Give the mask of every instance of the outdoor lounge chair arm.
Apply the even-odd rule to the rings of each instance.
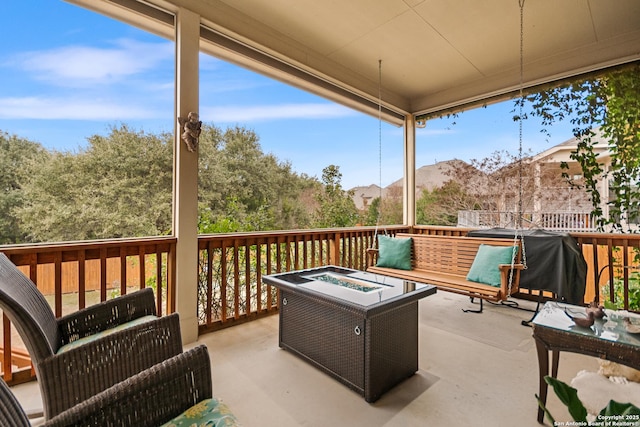
[[[141,290],[99,303],[57,319],[63,345],[73,341],[123,324],[147,315],[156,315],[154,292],[150,287]]]
[[[200,345],[193,349],[158,364],[100,393],[47,421],[44,425],[50,427],[121,425],[156,426],[168,421],[182,413],[197,403],[212,396],[211,370],[209,357],[206,346]]]
[[[106,335],[45,359],[36,369],[41,389],[45,418],[49,418],[142,371],[182,352],[181,334],[178,314],[174,313],[142,324]]]

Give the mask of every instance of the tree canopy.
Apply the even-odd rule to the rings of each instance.
[[[75,152],[48,151],[39,144],[14,136],[0,134],[1,174],[0,208],[4,214],[0,220],[0,243],[24,243],[165,235],[171,233],[171,213],[173,177],[173,135],[169,133],[149,134],[122,126],[112,127],[106,136],[94,135],[87,138],[87,146]],[[325,190],[317,179],[293,171],[290,164],[262,151],[258,137],[253,131],[238,126],[223,130],[211,125],[203,125],[199,146],[199,225],[201,233],[303,228],[317,225],[314,216],[318,203],[315,195]],[[324,212],[339,218],[323,217],[321,224],[343,223],[344,215],[340,210]]]
[[[25,200],[23,187],[32,175],[39,170],[40,166],[48,162],[50,154],[38,143],[0,132],[0,214],[0,244],[13,244],[27,241],[29,233],[22,227],[18,212],[24,205]]]

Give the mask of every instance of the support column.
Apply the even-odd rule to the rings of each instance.
[[[404,130],[404,156],[403,201],[403,224],[412,227],[416,224],[416,184],[415,180],[416,162],[416,143],[415,118],[412,114],[405,117]]]
[[[197,302],[198,268],[197,228],[198,214],[197,190],[198,184],[198,151],[189,151],[185,142],[181,138],[182,130],[176,118],[176,127],[174,145],[173,231],[177,239],[176,252],[176,309],[180,317],[182,339],[184,344],[195,342],[198,337]],[[178,117],[187,118],[189,112],[199,113],[199,48],[200,16],[185,9],[179,9],[176,18],[176,113]]]

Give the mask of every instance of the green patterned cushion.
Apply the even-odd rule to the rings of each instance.
[[[212,427],[235,426],[240,426],[239,422],[226,405],[217,399],[213,398],[204,400],[193,406],[177,417],[159,427]]]
[[[396,238],[380,235],[378,238],[378,256],[376,266],[381,267],[393,268],[405,270],[410,270],[412,266],[411,262],[412,238]]]
[[[506,246],[506,247],[481,244],[478,249],[476,256],[468,273],[467,280],[480,283],[486,284],[497,287],[501,287],[501,274],[498,266],[501,264],[511,264],[513,258],[517,254],[518,246]]]
[[[146,315],[123,324],[119,325],[116,327],[85,337],[79,339],[63,346],[58,349],[57,354],[63,353],[77,347],[84,345],[85,343],[93,341],[105,336],[107,336],[116,332],[123,330],[157,319],[157,317],[153,315]]]

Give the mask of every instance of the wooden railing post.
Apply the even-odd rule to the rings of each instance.
[[[336,232],[329,238],[328,245],[329,252],[328,255],[328,260],[329,264],[334,265],[340,265],[339,258],[340,260],[340,246],[341,232]]]

